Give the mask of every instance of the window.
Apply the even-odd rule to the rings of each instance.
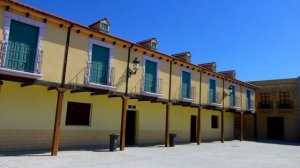
[[[218,128],[218,116],[212,115],[211,118],[211,128]]]
[[[272,108],[272,104],[270,100],[270,93],[261,93],[260,96],[261,101],[260,104],[260,108],[263,109],[270,109]]]
[[[37,44],[38,40],[39,28],[38,27],[23,23],[19,22],[15,20],[11,20],[10,31],[9,36],[6,56],[5,63],[5,67],[9,69],[12,69],[27,72],[33,73],[35,69],[35,60],[37,52]]]
[[[246,92],[246,107],[247,109],[251,109],[251,92],[252,91],[248,90]]]
[[[151,42],[151,48],[156,49],[157,48],[157,44],[155,42]]]
[[[292,107],[292,105],[290,99],[290,93],[288,92],[280,92],[279,95],[279,109],[288,109]]]
[[[90,125],[90,111],[91,105],[86,103],[80,103],[72,102],[68,102],[67,108],[67,112],[65,125]]]
[[[216,98],[216,80],[214,79],[209,79],[209,96],[208,94],[209,98],[208,96],[209,100],[209,103],[217,103]]]
[[[236,105],[236,87],[233,85],[229,86],[231,87],[231,92],[232,90],[230,97],[230,105],[231,107],[235,107]]]
[[[93,44],[92,49],[92,56],[90,66],[90,71],[89,82],[99,84],[108,85],[109,69],[109,48],[107,48],[97,45]]]
[[[144,90],[146,92],[156,93],[157,89],[157,62],[151,61],[147,59],[145,59],[145,69]]]
[[[104,23],[101,23],[101,29],[104,31],[108,32],[108,24]]]
[[[181,98],[185,98],[190,99],[191,97],[191,74],[190,72],[182,71],[181,92]]]

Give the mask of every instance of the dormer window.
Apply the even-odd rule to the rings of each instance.
[[[154,42],[151,43],[151,48],[155,50],[157,49],[157,44]]]
[[[181,53],[173,54],[172,56],[177,58],[186,62],[189,62],[190,64],[191,60],[191,56],[192,56],[190,52],[183,52]]]
[[[149,39],[138,42],[136,43],[142,46],[153,50],[157,50],[157,47],[158,43],[156,39],[154,38],[150,38],[152,39]]]
[[[101,29],[104,31],[108,32],[108,24],[104,23],[101,23]]]
[[[90,25],[89,27],[95,30],[100,31],[105,33],[109,33],[110,29],[110,24],[107,18],[104,18]]]

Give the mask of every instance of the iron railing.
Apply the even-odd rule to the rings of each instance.
[[[147,93],[162,94],[163,92],[163,88],[162,90],[163,84],[163,79],[159,78],[157,78],[156,85],[154,92],[150,92],[145,90],[145,78],[143,75],[141,82],[141,89],[144,94],[145,92]]]
[[[196,87],[194,86],[190,86],[189,90],[189,94],[185,95],[183,95],[183,90],[181,89],[183,89],[181,85],[179,95],[180,99],[188,99],[195,100],[196,98]]]
[[[90,84],[90,83],[104,85],[110,86],[114,86],[115,82],[115,69],[114,67],[110,67],[109,71],[108,72],[108,76],[106,77],[104,77],[104,81],[100,82],[102,81],[92,81],[91,78],[91,69],[92,63],[87,63],[87,66],[85,72],[85,83]],[[99,75],[98,78],[101,78]]]
[[[293,103],[293,101],[278,101],[277,104],[277,109],[293,109],[294,108]]]
[[[208,102],[206,103],[211,104],[217,104],[221,105],[223,100],[223,94],[220,92],[215,92],[215,93],[210,91],[207,96],[208,99],[207,100]]]
[[[258,104],[257,108],[260,109],[273,109],[273,102],[271,101],[266,101],[262,102],[258,102]]]

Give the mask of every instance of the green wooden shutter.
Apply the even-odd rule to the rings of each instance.
[[[93,83],[102,84],[107,85],[108,84],[109,60],[109,48],[106,48],[101,46],[95,45],[93,45],[92,50],[92,56],[90,68],[90,82]]]
[[[156,92],[157,78],[157,63],[152,61],[146,60],[145,65],[145,72],[144,87],[144,91],[149,92],[155,93]]]
[[[184,98],[190,98],[191,81],[191,74],[188,72],[182,71],[182,82],[181,97]]]
[[[8,47],[6,56],[5,67],[11,69],[23,71],[28,72],[34,72],[34,66],[36,54],[37,45],[39,29],[38,27],[33,26],[13,20],[11,20],[11,23],[9,36]]]
[[[247,109],[250,109],[251,107],[251,91],[249,90],[247,90],[246,95],[247,99],[246,97],[246,103],[247,105],[246,104]]]
[[[232,107],[236,106],[236,93],[235,86],[233,86],[231,85],[232,90],[232,94],[230,96],[230,106]]]
[[[209,84],[209,102],[212,103],[216,103],[216,80],[212,79],[210,79]]]

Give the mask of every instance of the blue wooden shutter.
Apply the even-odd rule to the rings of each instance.
[[[191,74],[188,72],[182,71],[182,85],[181,94],[182,98],[190,98],[191,81]]]
[[[107,85],[108,84],[109,60],[109,48],[101,47],[103,46],[93,45],[92,50],[92,56],[90,68],[90,82],[94,83]]]
[[[156,92],[157,78],[157,63],[152,61],[146,60],[145,65],[145,72],[144,91],[149,92],[155,93]]]
[[[34,72],[34,66],[36,54],[38,37],[39,29],[38,27],[33,26],[13,20],[11,20],[11,23],[8,43],[8,47],[6,56],[6,60],[5,64],[6,68],[22,71],[29,72]]]
[[[235,86],[231,85],[232,91],[232,95],[230,97],[230,106],[232,107],[236,106],[236,93]]]
[[[216,103],[216,80],[212,79],[210,79],[209,84],[209,102],[212,103]]]

